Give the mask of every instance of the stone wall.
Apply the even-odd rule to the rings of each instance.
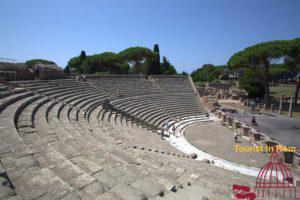
[[[0,65],[0,76],[3,77],[8,81],[12,81],[16,79],[17,80],[31,80],[34,78],[34,74],[32,70],[29,68],[28,68],[26,64],[22,63],[5,63],[1,62]],[[16,78],[12,72],[15,72]]]
[[[26,64],[22,63],[10,63],[0,62],[0,77],[2,77],[6,80],[8,81],[23,80],[33,80],[35,77],[34,72],[34,68],[29,68]],[[42,69],[43,69],[40,73],[40,79],[44,80],[55,79],[60,79],[65,78],[65,75],[63,69],[58,67],[57,65],[41,65]]]

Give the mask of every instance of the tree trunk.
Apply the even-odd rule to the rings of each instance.
[[[269,84],[269,70],[270,64],[267,60],[265,63],[264,76],[265,93],[265,99],[268,100],[270,99],[270,95]]]
[[[140,66],[139,62],[136,62],[134,65],[135,74],[140,74]]]
[[[266,100],[270,100],[270,96],[269,83],[267,80],[264,80],[265,92],[265,98]]]
[[[297,105],[298,98],[300,85],[300,78],[297,78],[296,83],[297,81],[295,91],[294,101],[294,104]]]

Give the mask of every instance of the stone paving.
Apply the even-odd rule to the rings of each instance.
[[[251,125],[250,120],[251,122],[251,115],[243,115],[235,114],[234,117],[238,118],[240,121],[245,123],[246,124],[263,133],[269,137],[274,139],[278,141],[287,146],[295,146],[297,150],[298,153],[300,153],[300,119],[287,117],[288,116],[283,116],[278,114],[270,113],[264,113],[260,114],[256,114],[255,117],[256,115],[257,126],[255,126]]]

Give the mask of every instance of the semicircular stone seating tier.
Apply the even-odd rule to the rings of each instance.
[[[237,181],[252,182],[252,178],[220,169],[203,162],[196,161],[170,145],[167,141],[161,139],[156,130],[161,128],[166,120],[191,116],[198,116],[203,114],[202,109],[197,101],[187,77],[159,78],[105,76],[107,77],[90,77],[87,82],[77,82],[74,78],[43,81],[23,81],[11,82],[7,85],[0,85],[0,199],[103,199],[183,199],[188,195],[195,199],[205,196],[221,198],[230,193],[231,185]],[[108,95],[114,108],[110,110],[102,110],[102,102]],[[116,96],[118,90],[122,92],[122,97]]]

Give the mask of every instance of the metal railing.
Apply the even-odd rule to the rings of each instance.
[[[16,81],[16,71],[0,71],[0,77],[5,77],[7,81]]]
[[[18,60],[13,59],[3,58],[0,57],[0,62],[9,62],[14,63]]]

